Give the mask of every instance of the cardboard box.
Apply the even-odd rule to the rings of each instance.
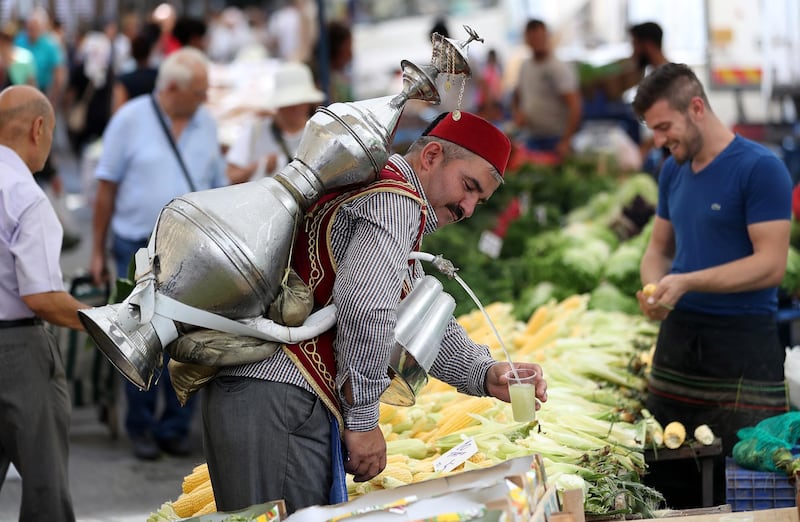
[[[488,468],[464,472],[388,490],[375,491],[349,502],[331,506],[314,506],[295,512],[285,520],[292,522],[323,522],[355,512],[369,510],[357,516],[341,519],[362,522],[402,522],[418,520],[445,513],[460,512],[482,508],[506,510],[508,514],[516,508],[511,504],[509,494],[512,488],[525,488],[523,478],[530,469],[533,455],[509,460]],[[391,512],[382,507],[405,498],[414,500],[408,503],[402,512],[395,510]]]
[[[286,518],[286,510],[284,500],[278,500],[265,503],[254,505],[244,509],[232,512],[220,512],[182,519],[182,522],[223,522],[233,515],[237,515],[245,517],[253,517],[258,522],[279,522]]]

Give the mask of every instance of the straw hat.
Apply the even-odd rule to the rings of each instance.
[[[307,65],[295,62],[287,62],[280,65],[274,77],[274,90],[272,96],[266,101],[269,106],[275,109],[305,103],[321,103],[325,98],[325,94],[315,86],[310,69]]]

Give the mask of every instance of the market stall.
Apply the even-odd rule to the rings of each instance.
[[[443,280],[460,305],[459,322],[475,341],[488,345],[496,359],[533,360],[545,367],[549,398],[532,422],[514,422],[510,405],[493,399],[464,396],[432,377],[412,407],[381,406],[380,426],[387,441],[388,465],[382,474],[365,483],[347,483],[351,503],[378,505],[408,497],[406,487],[435,492],[435,482],[537,455],[549,485],[558,491],[581,490],[582,517],[650,518],[683,516],[688,512],[665,512],[661,495],[640,481],[649,462],[672,458],[697,459],[708,486],[710,457],[720,453],[719,439],[692,426],[661,426],[642,406],[648,368],[658,326],[638,313],[631,296],[638,288],[638,262],[649,230],[641,216],[654,204],[655,186],[650,177],[598,175],[588,161],[560,167],[562,176],[555,176],[550,167],[523,164],[484,213],[468,224],[437,233],[422,249],[453,254],[461,276],[487,304],[484,314],[455,283]],[[183,493],[161,507],[162,521],[216,512],[207,469],[202,464],[184,480]],[[514,199],[527,196],[526,209],[504,224],[502,253],[494,257],[477,251],[482,233],[496,228]],[[734,507],[739,511],[782,506],[774,503]],[[794,506],[794,486],[784,474],[781,489],[791,488]],[[445,458],[454,447],[460,450],[460,460]],[[726,520],[721,513],[694,520]],[[565,214],[565,221],[550,217]],[[773,515],[789,516],[790,510]]]

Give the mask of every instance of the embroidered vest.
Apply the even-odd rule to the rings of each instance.
[[[331,229],[341,206],[364,195],[380,192],[391,192],[411,198],[420,204],[420,224],[413,249],[418,250],[421,242],[427,215],[427,206],[422,197],[390,161],[379,174],[379,179],[368,185],[348,192],[327,194],[306,212],[302,229],[298,231],[294,245],[292,267],[313,292],[315,308],[331,304],[336,271],[331,244]],[[333,346],[336,332],[336,326],[319,336],[297,344],[285,345],[283,349],[328,408],[336,417],[343,433],[344,425],[335,384],[336,376],[336,360]]]

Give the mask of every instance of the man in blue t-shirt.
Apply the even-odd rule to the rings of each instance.
[[[791,208],[791,181],[786,165],[765,147],[734,134],[714,115],[702,86],[695,74],[685,64],[663,64],[641,82],[632,107],[652,131],[656,146],[669,148],[671,155],[659,175],[659,202],[652,235],[640,265],[642,283],[656,285],[653,294],[636,293],[642,310],[649,318],[662,321],[648,385],[647,407],[662,424],[680,420],[690,434],[698,426],[707,423],[722,440],[723,453],[715,466],[715,504],[725,503],[724,456],[730,454],[740,428],[756,424],[759,420],[787,411],[783,369],[784,353],[776,330],[777,290],[785,270],[789,243]],[[699,475],[693,460],[685,470],[651,467],[650,482],[665,495],[671,507],[697,507],[700,488],[691,478]]]
[[[47,95],[53,105],[57,106],[62,91],[66,84],[66,73],[65,58],[59,44],[49,31],[49,17],[43,9],[36,9],[26,21],[25,30],[19,33],[14,44],[28,50],[33,54],[36,64],[36,76],[38,88]]]

